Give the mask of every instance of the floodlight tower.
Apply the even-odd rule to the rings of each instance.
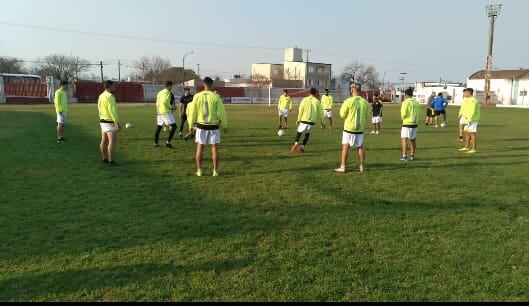
[[[501,12],[503,5],[501,4],[490,4],[486,6],[486,10],[489,20],[490,25],[489,26],[489,38],[488,53],[486,62],[485,77],[485,86],[484,90],[485,98],[485,103],[488,104],[490,103],[490,88],[492,75],[493,59],[493,48],[494,36],[495,22]]]

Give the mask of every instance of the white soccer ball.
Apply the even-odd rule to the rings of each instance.
[[[125,129],[130,129],[134,126],[130,123],[127,123],[125,127],[127,128]]]
[[[448,125],[446,123],[442,123],[441,126],[443,128],[444,128]]]
[[[278,132],[278,136],[281,137],[285,136],[285,134],[286,134],[284,130],[279,130]]]

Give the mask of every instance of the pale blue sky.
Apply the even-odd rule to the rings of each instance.
[[[92,0],[88,1],[56,0],[52,1],[32,0],[17,1],[0,0],[0,55],[18,57],[31,60],[54,53],[79,55],[95,62],[101,60],[109,63],[120,58],[127,63],[143,55],[158,55],[169,58],[175,66],[181,66],[182,55],[190,50],[196,53],[186,59],[186,66],[196,68],[196,64],[201,64],[201,74],[228,76],[235,73],[250,74],[252,62],[282,62],[284,47],[298,46],[312,49],[311,61],[332,63],[335,74],[340,73],[345,65],[355,59],[376,65],[380,72],[389,71],[386,78],[394,81],[398,80],[398,72],[408,72],[410,80],[437,80],[441,78],[456,81],[465,81],[468,75],[484,66],[486,53],[488,23],[483,6],[491,1],[477,0],[405,0],[395,1],[373,0],[367,1],[345,0],[269,0],[265,1],[231,0],[172,1],[166,0]],[[495,67],[508,69],[529,68],[529,27],[524,19],[529,11],[529,0],[503,0],[504,9],[497,23],[495,49]],[[257,49],[213,46],[204,44],[167,43],[55,32],[10,26],[4,23],[13,23],[66,29],[76,31],[106,33],[166,40],[228,45],[265,47],[269,49]],[[117,77],[117,65],[105,67],[105,75]]]

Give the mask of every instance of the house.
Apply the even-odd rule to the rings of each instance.
[[[281,87],[304,88],[314,87],[321,90],[331,87],[332,69],[332,64],[318,63],[303,61],[303,50],[298,48],[289,48],[285,50],[284,64],[270,64],[262,63],[252,65],[252,81],[259,83],[270,83],[274,87]]]
[[[529,69],[521,69],[517,70],[500,70],[492,71],[491,84],[491,90],[494,102],[494,95],[499,104],[507,106],[529,106],[529,99],[528,95],[529,87]],[[467,86],[479,92],[484,92],[485,82],[485,71],[482,70],[473,74],[469,77]]]
[[[434,82],[416,82],[414,86],[415,90],[414,94],[417,100],[422,103],[426,103],[428,99],[434,91],[437,94],[442,93],[444,97],[448,100],[450,104],[460,105],[463,100],[463,90],[467,87],[462,83],[435,82]]]

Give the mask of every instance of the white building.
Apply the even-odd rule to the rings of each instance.
[[[284,64],[256,64],[252,65],[252,79],[263,79],[271,80],[273,84],[287,84],[290,82],[281,82],[282,80],[287,81],[300,81],[303,88],[315,87],[320,90],[326,89],[331,87],[332,71],[332,65],[330,64],[309,62],[303,61],[303,50],[298,48],[290,48],[285,49]]]
[[[459,83],[421,82],[415,82],[415,90],[414,94],[416,99],[421,103],[426,103],[428,99],[434,91],[437,94],[442,93],[444,97],[448,100],[450,104],[460,105],[463,100],[463,91],[466,87],[465,84]]]
[[[529,69],[521,69],[519,70],[498,70],[492,72],[491,85],[491,91],[493,94],[493,103],[496,98],[499,104],[510,106],[529,106],[529,98],[528,94],[529,88]],[[486,72],[482,70],[473,74],[469,77],[467,86],[479,92],[484,92],[485,83],[484,78]]]

